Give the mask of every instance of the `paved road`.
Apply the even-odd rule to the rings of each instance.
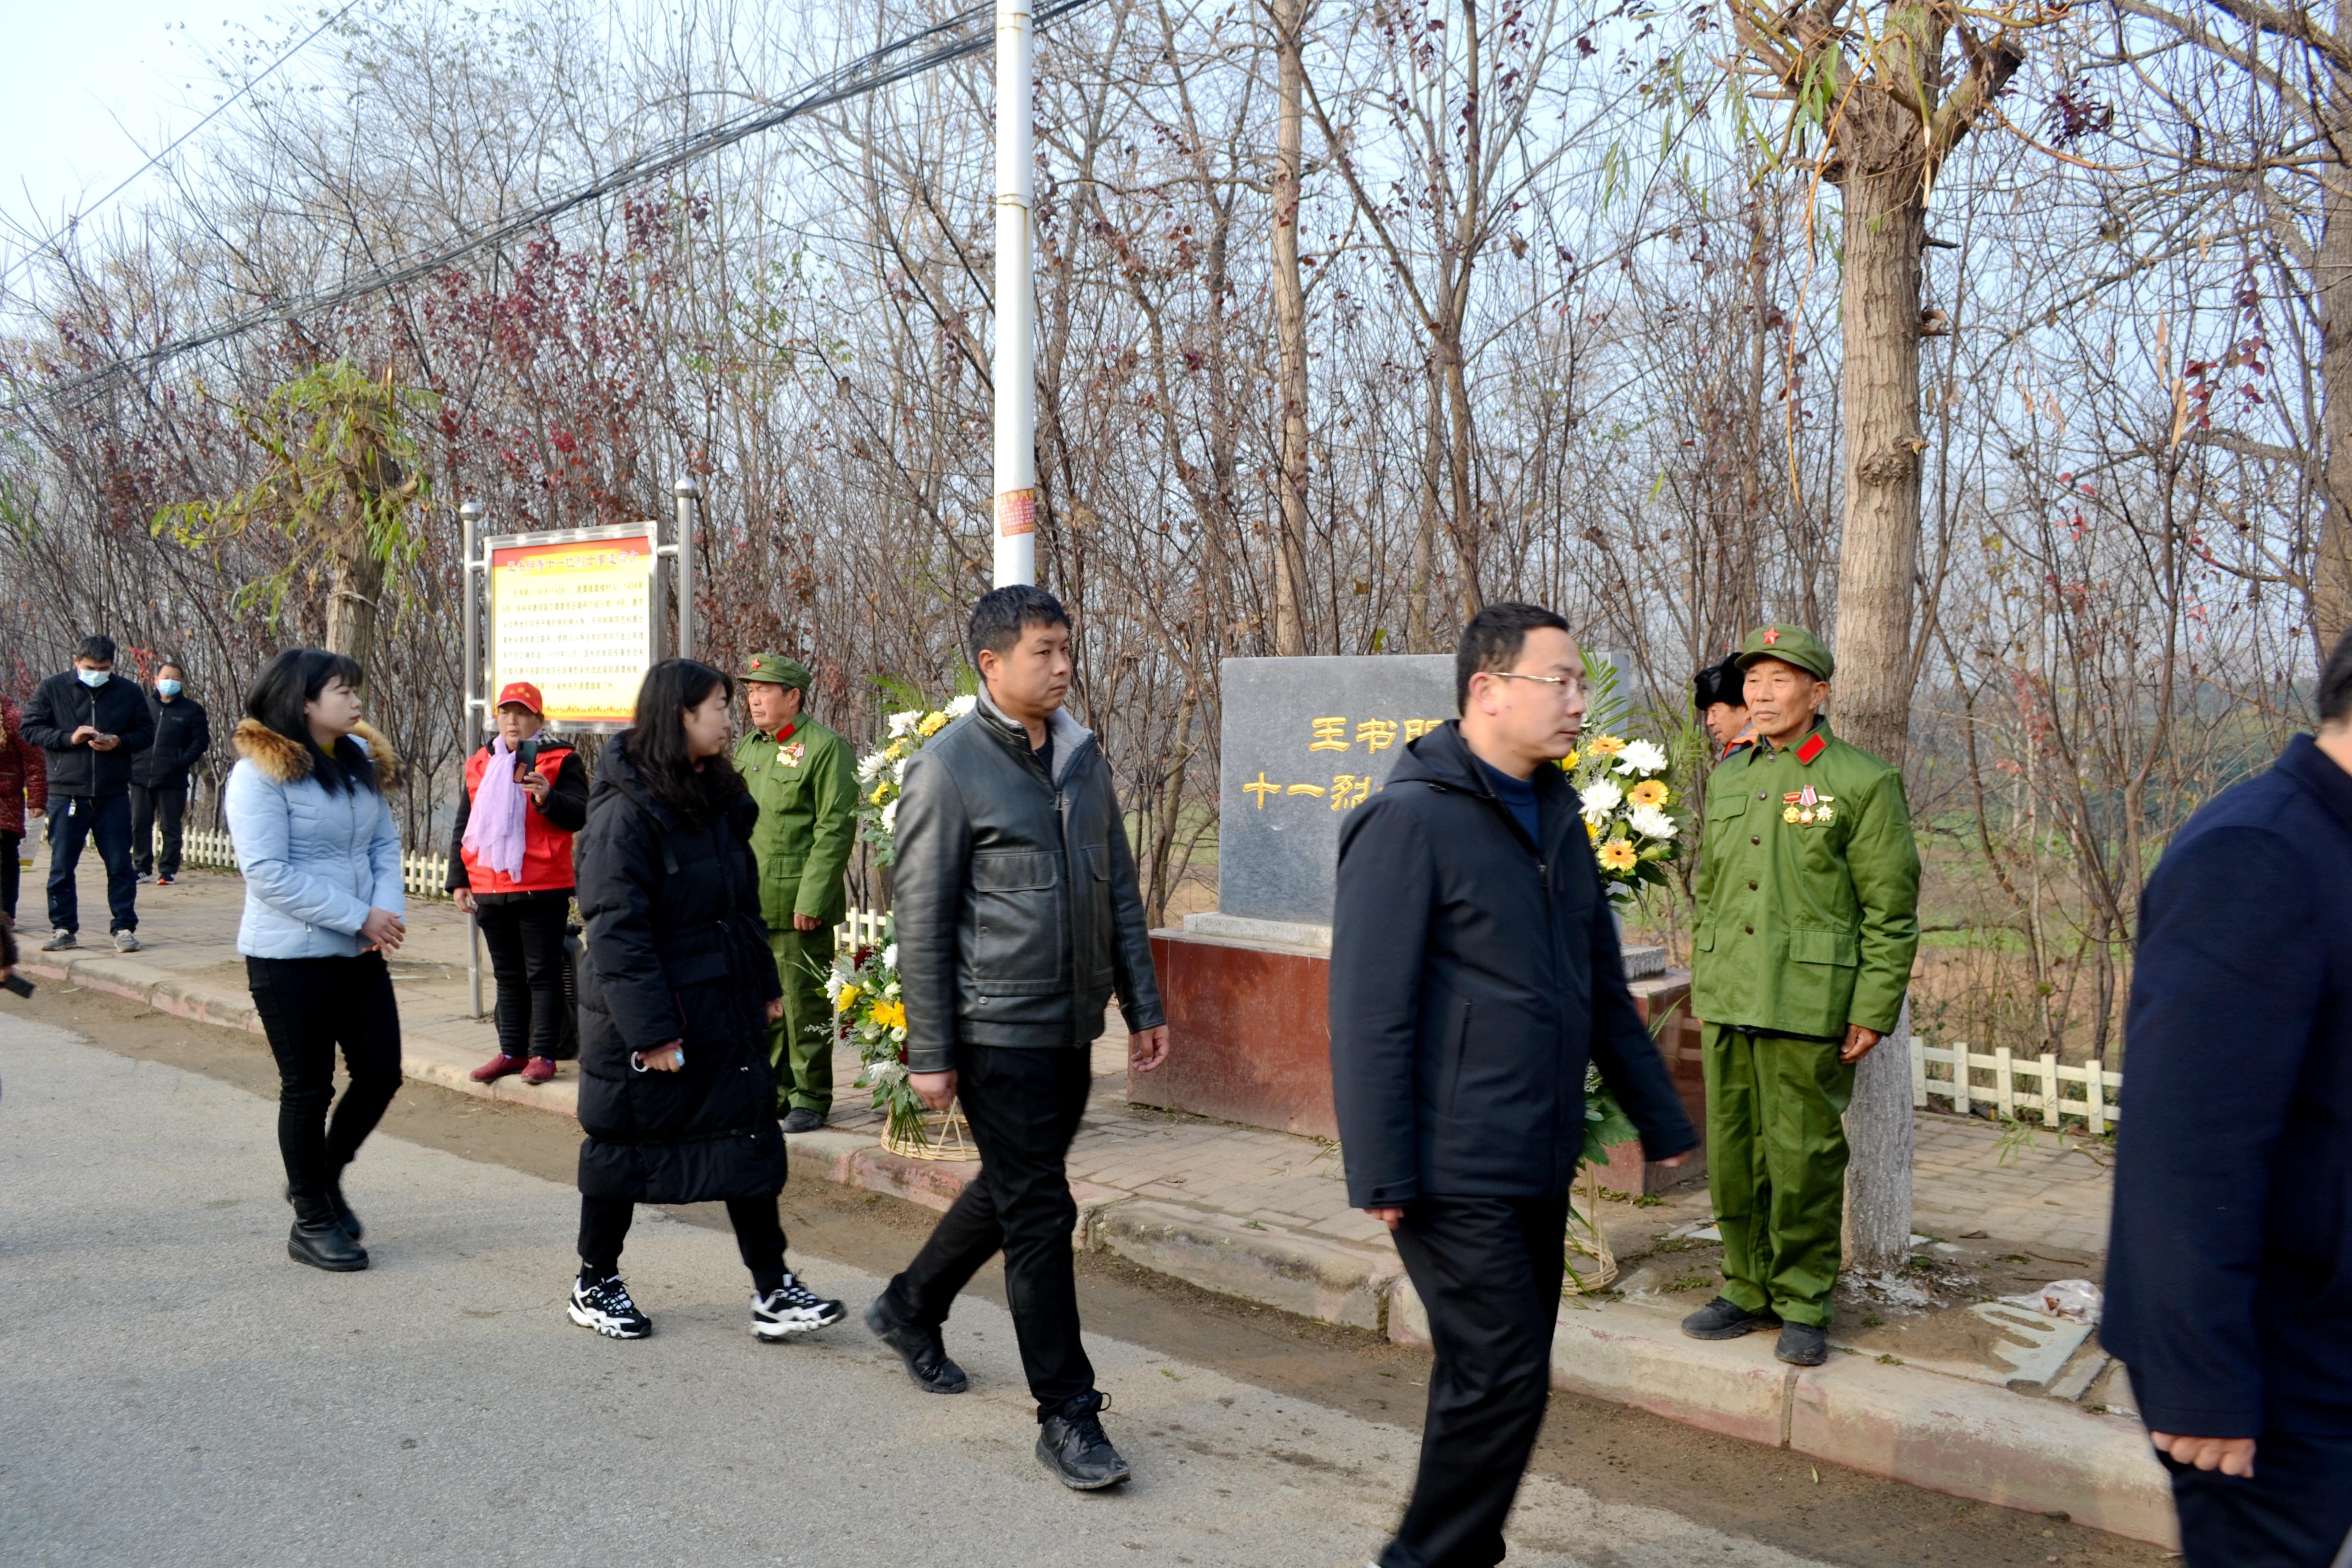
[[[270,1105],[212,1078],[97,1048],[46,1024],[0,1017],[0,1562],[14,1563],[778,1563],[799,1564],[1360,1564],[1383,1539],[1411,1467],[1412,1435],[1097,1335],[1090,1339],[1137,1482],[1117,1494],[1071,1495],[1039,1468],[1008,1320],[986,1301],[960,1309],[953,1332],[977,1388],[952,1401],[921,1394],[854,1321],[799,1344],[764,1346],[747,1334],[747,1285],[728,1239],[703,1226],[643,1216],[629,1249],[627,1276],[659,1331],[637,1344],[597,1340],[563,1318],[576,1199],[565,1185],[380,1135],[351,1182],[377,1266],[361,1276],[328,1277],[286,1260]],[[1514,1564],[1799,1566],[1813,1561],[1541,1477],[1530,1482],[1514,1521]],[[861,1304],[877,1281],[841,1264],[798,1258],[817,1284]]]

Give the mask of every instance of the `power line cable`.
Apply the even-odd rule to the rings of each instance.
[[[266,80],[320,36],[356,7],[360,0],[348,0],[343,6],[281,54],[263,71],[245,82],[213,110],[176,137],[131,174],[20,257],[0,281],[0,291],[37,256],[47,250],[56,240],[98,210]]]
[[[583,187],[526,209],[502,223],[462,236],[427,257],[327,289],[274,303],[89,371],[39,394],[0,405],[0,413],[16,414],[38,403],[55,402],[125,374],[144,370],[288,317],[320,310],[431,277],[478,252],[535,230],[571,211],[619,191],[650,181],[796,119],[916,77],[981,51],[993,43],[992,28],[911,53],[931,40],[967,31],[994,16],[993,4],[985,0],[938,24],[894,40],[815,79],[787,104],[772,103],[642,152]],[[1040,26],[1084,10],[1096,0],[1049,0],[1033,9],[1033,26]]]

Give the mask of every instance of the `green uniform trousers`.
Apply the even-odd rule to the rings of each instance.
[[[1843,1184],[1850,1153],[1842,1119],[1852,1095],[1854,1068],[1837,1060],[1842,1042],[1737,1029],[1709,1023],[1704,1027],[1703,1063],[1707,1100],[1709,1189],[1725,1247],[1723,1297],[1750,1311],[1770,1310],[1784,1321],[1827,1327],[1842,1254]]]
[[[772,948],[782,987],[783,1011],[780,1020],[769,1026],[769,1048],[781,1112],[803,1107],[823,1115],[828,1112],[833,1100],[834,1011],[824,991],[824,978],[831,969],[835,951],[835,931],[829,927],[803,932],[787,923],[771,932]]]

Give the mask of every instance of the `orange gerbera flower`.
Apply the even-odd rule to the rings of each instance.
[[[1628,792],[1628,799],[1632,805],[1638,806],[1662,806],[1666,804],[1670,793],[1664,782],[1657,779],[1648,779],[1634,784]]]
[[[1622,872],[1633,870],[1638,861],[1636,847],[1625,838],[1612,838],[1598,847],[1598,860],[1604,869]]]

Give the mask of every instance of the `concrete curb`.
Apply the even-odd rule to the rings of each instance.
[[[1800,1369],[1775,1361],[1769,1334],[1727,1342],[1695,1342],[1679,1333],[1679,1311],[1637,1300],[1562,1304],[1551,1357],[1553,1387],[1646,1410],[1670,1419],[1954,1496],[2066,1518],[2104,1531],[2178,1549],[2177,1527],[2168,1482],[2137,1422],[1925,1370],[1838,1351],[1820,1368]],[[1391,1339],[1403,1343],[1428,1343],[1427,1317],[1409,1280],[1399,1279],[1389,1316]]]
[[[1683,1338],[1675,1312],[1637,1301],[1563,1304],[1553,1350],[1552,1386],[1948,1494],[2071,1519],[2114,1533],[2177,1548],[2169,1485],[2138,1423],[2043,1398],[1843,1352],[1818,1370],[1784,1367],[1773,1360],[1765,1336],[1713,1343]],[[1312,1319],[1381,1332],[1397,1343],[1428,1344],[1428,1318],[1393,1252],[1386,1255],[1074,1180],[1079,1216],[1073,1248],[1106,1252],[1195,1286]],[[804,1175],[945,1211],[978,1168],[976,1163],[913,1160],[883,1152],[867,1132],[824,1130],[788,1140],[793,1165]],[[262,1026],[248,997],[191,984],[134,958],[91,954],[66,961],[29,953],[20,966],[27,974],[142,1003],[166,1014],[259,1036]],[[467,1078],[480,1047],[404,1031],[404,1075],[460,1092],[567,1115],[577,1113],[572,1080],[530,1089],[509,1079],[484,1086]]]

